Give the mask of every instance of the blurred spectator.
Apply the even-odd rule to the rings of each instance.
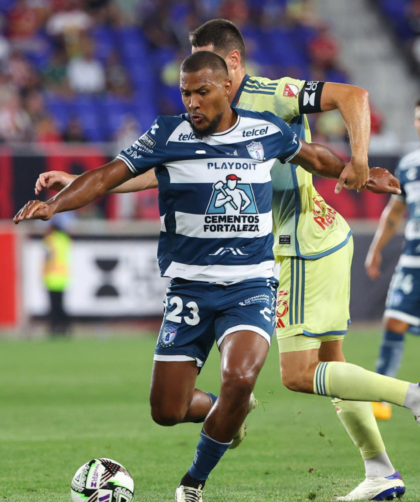
[[[82,52],[81,56],[71,60],[68,66],[67,73],[70,87],[73,91],[83,93],[99,93],[105,90],[105,82],[106,82],[104,69],[100,62],[95,59],[93,43],[91,39],[85,38],[81,46]]]
[[[286,5],[286,9],[285,10],[287,19],[290,23],[298,25],[319,28],[320,26],[320,21],[314,9],[313,2],[312,0],[289,0]]]
[[[338,40],[329,32],[328,27],[324,26],[319,31],[318,35],[313,38],[309,44],[309,53],[315,65],[323,69],[335,67],[338,58],[339,48]]]
[[[116,152],[120,152],[122,149],[126,149],[131,145],[138,139],[141,134],[141,127],[137,120],[134,116],[130,115],[126,115],[123,122],[119,128],[116,132],[114,137],[116,146]]]
[[[23,42],[30,41],[36,36],[38,30],[46,19],[48,15],[48,2],[44,0],[33,1],[29,0],[18,0],[13,8],[9,12],[7,18],[7,35],[14,43],[18,43],[28,46]]]
[[[66,52],[63,48],[56,48],[48,64],[43,73],[44,77],[44,81],[47,88],[57,93],[64,93],[68,89],[67,82],[67,68],[68,60]]]
[[[92,17],[98,24],[115,26],[122,24],[122,15],[118,7],[113,0],[85,0],[85,4],[89,13]]]
[[[131,87],[128,80],[127,74],[125,69],[121,63],[117,52],[113,51],[108,57],[105,65],[106,77],[106,83],[107,91],[111,94],[125,98],[130,97],[132,93]]]
[[[34,129],[34,138],[37,143],[56,143],[61,142],[61,136],[55,125],[54,121],[49,116],[45,116],[35,124]]]
[[[225,0],[223,4],[220,7],[220,18],[228,19],[238,26],[239,30],[249,22],[250,8],[250,3],[245,0]]]
[[[31,120],[28,114],[23,110],[20,97],[16,94],[11,94],[8,98],[2,105],[0,109],[0,140],[9,142],[11,143],[29,141],[32,135]]]
[[[70,118],[69,122],[65,130],[62,135],[63,141],[70,143],[74,142],[75,143],[84,143],[87,141],[84,135],[80,122],[79,118],[74,116],[74,117]]]
[[[69,56],[77,56],[80,50],[80,47],[83,36],[92,25],[92,20],[88,13],[83,10],[82,4],[81,0],[61,0],[61,9],[56,11],[50,18],[47,23],[46,28],[47,33],[56,39],[56,44],[66,46]]]
[[[324,113],[323,113],[316,117],[314,136],[313,141],[324,142],[345,142],[347,137],[347,129],[340,113],[336,110]]]
[[[177,47],[177,39],[170,14],[170,4],[165,0],[156,0],[153,5],[149,5],[150,9],[140,14],[140,19],[142,19],[142,28],[146,37],[152,48],[170,48],[172,49]]]
[[[30,117],[31,121],[34,125],[44,118],[47,115],[44,104],[44,99],[42,95],[39,91],[34,90],[27,94],[24,100],[24,107],[26,111]]]
[[[29,91],[38,88],[40,85],[40,80],[38,74],[23,53],[15,51],[11,56],[8,63],[7,68],[10,74],[12,83],[21,91]]]
[[[0,15],[0,65],[1,65],[6,61],[9,56],[11,49],[9,40],[4,36],[3,35],[4,29],[6,22],[4,16]]]

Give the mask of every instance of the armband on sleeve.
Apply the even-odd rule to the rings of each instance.
[[[321,112],[321,96],[323,87],[326,82],[314,81],[306,81],[299,94],[299,110],[301,114],[308,114]]]

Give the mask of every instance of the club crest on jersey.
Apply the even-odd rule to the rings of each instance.
[[[253,142],[247,145],[246,145],[249,155],[254,159],[258,161],[262,161],[264,158],[264,149],[262,143],[260,142],[253,141]]]
[[[160,338],[160,344],[166,347],[172,345],[177,335],[178,327],[178,326],[172,323],[167,322],[163,325]]]
[[[285,87],[283,94],[284,97],[297,97],[299,93],[299,89],[296,85],[292,84],[286,84]]]

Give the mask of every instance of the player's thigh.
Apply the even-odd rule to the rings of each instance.
[[[314,338],[330,335],[345,335],[349,324],[350,278],[351,264],[353,253],[353,243],[351,239],[345,246],[331,254],[315,260],[309,260],[293,257],[282,257],[280,266],[279,288],[277,302],[277,322],[276,329],[280,352],[291,352],[290,348],[283,348],[283,340],[298,335],[303,335]],[[300,351],[305,349],[300,347]],[[307,347],[311,349],[315,347]]]
[[[225,294],[220,297],[215,325],[215,332],[216,340],[222,356],[222,377],[230,378],[234,375],[250,375],[252,379],[257,376],[264,363],[270,346],[275,324],[275,310],[277,281],[269,279],[257,279],[242,282],[228,287]]]
[[[387,319],[395,319],[394,327],[391,321],[389,329],[395,330],[399,333],[403,333],[401,330],[407,325],[409,326],[420,327],[420,268],[410,268],[398,266],[393,276],[388,292],[384,315],[385,321],[388,325]]]
[[[345,358],[343,352],[343,336],[337,339],[333,339],[336,337],[330,337],[326,336],[321,338],[321,345],[319,351],[319,362],[328,362],[332,361],[345,362]]]
[[[155,349],[154,360],[160,362],[180,362],[193,361],[199,369],[203,366],[214,343],[214,310],[212,302],[215,287],[209,284],[183,281],[172,281],[165,298],[165,311],[163,320]]]
[[[172,416],[186,412],[192,400],[196,381],[199,369],[194,361],[174,362],[170,362],[154,361],[152,373],[150,396],[150,402],[154,415]]]

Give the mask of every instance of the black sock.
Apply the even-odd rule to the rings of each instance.
[[[204,488],[205,482],[206,481],[201,481],[194,478],[187,472],[182,479],[180,483],[180,485],[181,485],[198,489],[201,484],[201,488]]]

